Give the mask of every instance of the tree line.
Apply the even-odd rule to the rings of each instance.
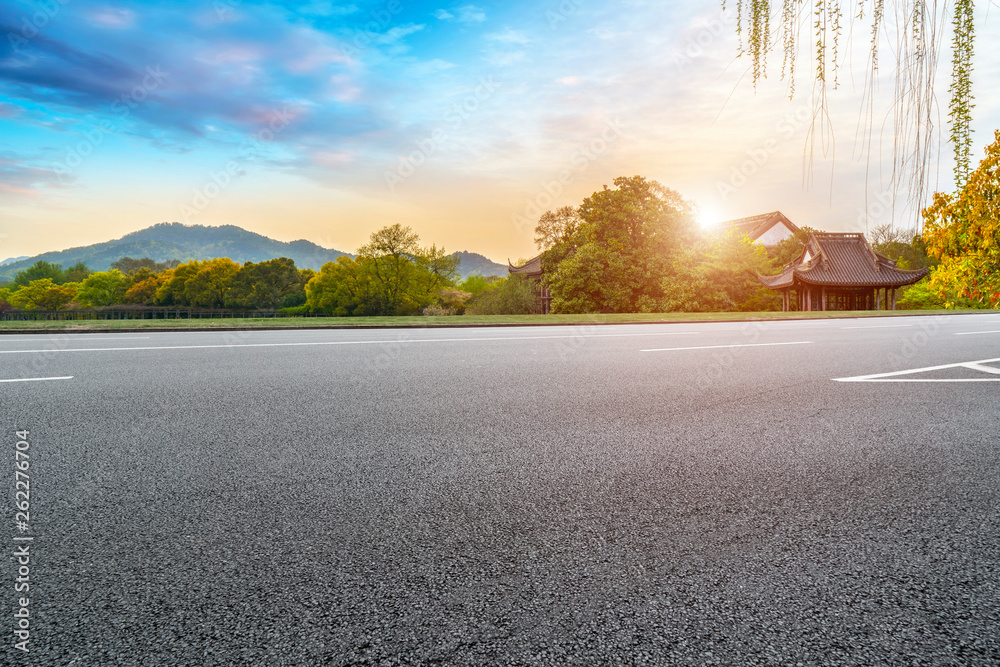
[[[113,263],[107,271],[91,272],[83,262],[64,270],[60,265],[40,261],[18,273],[10,283],[0,287],[0,310],[50,310],[136,306],[248,310],[275,310],[290,314],[325,314],[339,316],[392,315],[453,315],[466,313],[532,312],[536,305],[531,286],[519,278],[491,277],[474,276],[458,283],[459,256],[451,256],[435,244],[424,248],[411,228],[396,224],[375,232],[354,258],[343,256],[317,270],[297,268],[289,257],[240,265],[228,258],[157,263],[151,259],[124,258]]]
[[[794,236],[768,248],[752,243],[745,234],[702,234],[695,222],[695,206],[674,190],[640,176],[617,178],[576,206],[542,213],[534,232],[543,271],[540,284],[519,275],[486,278],[474,276],[458,283],[458,259],[435,245],[423,247],[411,228],[396,224],[375,231],[353,259],[345,255],[317,270],[298,269],[288,257],[240,265],[228,258],[157,263],[150,259],[122,258],[107,271],[92,272],[81,262],[67,269],[42,261],[17,274],[12,282],[0,288],[0,309],[96,308],[125,305],[174,306],[252,310],[280,310],[288,314],[326,314],[340,316],[393,315],[525,314],[539,311],[538,286],[550,290],[552,313],[608,313],[688,311],[760,311],[780,309],[780,296],[760,283],[757,275],[772,275],[801,255],[810,228],[804,227]],[[956,194],[936,194],[932,205],[924,210],[924,233],[905,233],[887,226],[874,229],[873,248],[897,261],[901,268],[930,268],[930,277],[903,290],[898,303],[903,308],[1000,307],[1000,130],[981,163]]]

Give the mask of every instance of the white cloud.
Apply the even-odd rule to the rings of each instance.
[[[455,19],[454,15],[443,9],[438,9],[433,14],[437,19],[442,20],[446,20]]]
[[[486,12],[481,8],[474,5],[466,5],[458,8],[458,20],[465,23],[478,23],[486,21]]]
[[[494,33],[486,36],[486,39],[493,41],[510,44],[518,44],[523,45],[527,44],[531,41],[526,34],[520,31],[516,31],[506,27],[504,30],[498,33]]]
[[[556,83],[563,85],[570,86],[574,86],[580,83],[580,78],[576,76],[567,76],[557,79],[556,78]]]

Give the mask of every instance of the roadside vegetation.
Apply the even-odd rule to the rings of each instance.
[[[345,255],[315,271],[297,268],[288,257],[240,265],[228,258],[157,263],[150,259],[122,258],[107,271],[92,272],[82,262],[66,269],[40,260],[0,288],[0,312],[108,309],[121,312],[174,308],[264,312],[289,318],[320,315],[351,318],[445,317],[463,315],[469,324],[477,317],[530,315],[539,313],[538,283],[521,275],[458,278],[459,259],[436,245],[423,246],[411,228],[396,224],[376,231],[353,259]],[[557,315],[741,313],[758,317],[780,310],[780,296],[757,281],[758,274],[772,275],[801,255],[809,228],[769,249],[752,244],[747,236],[706,234],[696,227],[694,205],[660,183],[639,176],[618,178],[577,206],[545,212],[534,229],[542,267],[541,283],[551,292],[551,312],[544,321],[558,323]],[[999,131],[984,160],[956,194],[936,194],[933,205],[924,210],[924,234],[880,227],[872,232],[872,247],[907,269],[930,268],[929,278],[899,291],[898,307],[919,310],[997,308],[1000,302],[1000,138]]]

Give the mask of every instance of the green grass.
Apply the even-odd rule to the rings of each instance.
[[[673,322],[696,322],[869,317],[883,317],[936,314],[954,315],[985,312],[981,310],[923,310],[919,311],[829,311],[825,312],[673,313],[648,313],[569,315],[518,315],[359,317],[315,317],[148,320],[0,321],[0,333],[35,330],[88,331],[96,330],[143,331],[162,329],[183,330],[229,328],[341,328],[364,327],[425,327],[448,326],[640,323]]]

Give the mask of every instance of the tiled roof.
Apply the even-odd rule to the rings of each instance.
[[[530,259],[523,265],[519,267],[515,267],[508,262],[508,270],[509,274],[524,274],[530,276],[538,276],[542,274],[540,255]]]
[[[759,276],[762,283],[771,288],[780,289],[793,286],[796,281],[808,284],[845,287],[898,287],[916,282],[928,274],[928,269],[906,270],[898,268],[894,261],[872,250],[862,234],[850,233],[811,233],[806,245],[810,259],[803,262],[806,252],[798,260],[784,267],[781,274],[774,276]]]
[[[772,212],[728,221],[719,224],[717,229],[724,231],[734,230],[738,233],[748,235],[752,241],[759,238],[776,224],[782,223],[793,232],[798,232],[798,227],[779,211]]]

